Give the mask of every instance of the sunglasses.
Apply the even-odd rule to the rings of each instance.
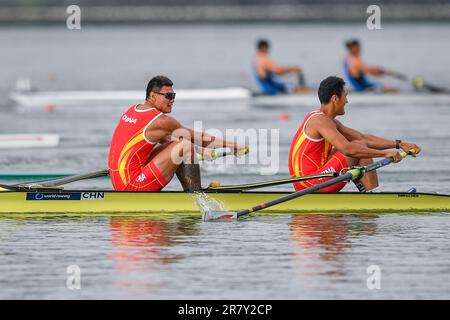
[[[153,92],[153,93],[164,96],[167,100],[174,100],[176,95],[177,94],[173,92],[163,93],[157,92]]]

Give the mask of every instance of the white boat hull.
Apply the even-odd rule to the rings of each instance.
[[[85,106],[94,105],[127,105],[144,101],[145,99],[145,92],[142,90],[136,91],[131,90],[127,91],[58,91],[36,92],[15,92],[9,97],[20,106],[29,107],[65,106],[70,105]],[[251,96],[251,92],[243,88],[225,88],[223,89],[181,89],[176,91],[177,94],[176,101],[184,102],[209,101],[248,100]]]
[[[137,91],[64,91],[30,92],[13,92],[10,97],[16,104],[25,107],[73,106],[90,106],[94,105],[113,106],[125,106],[144,101],[146,93],[141,90]],[[220,89],[184,89],[176,90],[177,94],[176,101],[180,103],[221,102],[237,102],[250,105],[266,107],[309,107],[317,105],[319,101],[316,93],[300,94],[291,94],[272,96],[258,95],[254,96],[250,90],[243,88],[222,88]],[[391,105],[450,105],[450,94],[412,93],[391,93],[387,94],[375,93],[349,93],[348,100],[351,105],[372,105],[376,106]]]

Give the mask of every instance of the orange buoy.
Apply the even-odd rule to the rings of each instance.
[[[55,108],[53,104],[48,104],[45,109],[46,112],[54,112],[55,110]]]

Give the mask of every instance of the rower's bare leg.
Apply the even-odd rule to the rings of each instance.
[[[399,93],[400,91],[400,90],[394,87],[386,86],[385,87],[384,85],[383,92],[388,93]]]
[[[371,191],[379,186],[378,176],[376,170],[373,170],[373,171],[365,173],[361,181],[367,191]],[[359,159],[359,163],[358,165],[362,166],[366,166],[371,164],[373,163],[373,159]]]
[[[177,141],[173,141],[160,146],[153,152],[149,159],[153,162],[160,171],[164,178],[170,181],[176,173],[185,192],[186,191],[193,191],[201,189],[201,183],[200,170],[196,158],[195,147],[190,141],[183,139]]]
[[[306,86],[305,77],[304,78],[304,73],[301,71],[298,75],[298,77],[299,85],[295,87],[294,92],[297,93],[306,93],[311,91],[311,89]]]
[[[365,173],[361,181],[364,187],[367,192],[372,190],[378,187],[379,185],[378,176],[376,170],[373,171]],[[373,159],[369,158],[365,159],[360,159],[348,157],[346,157],[347,163],[349,167],[351,167],[356,165],[361,166],[365,166],[369,165],[373,163]],[[362,145],[366,146],[366,143],[362,141],[352,141]]]
[[[361,181],[366,191],[367,192],[372,190],[378,187],[379,185],[378,176],[376,170],[373,171],[365,173]],[[373,163],[373,159],[359,159],[348,157],[346,157],[347,163],[349,167],[356,166],[354,165],[362,166],[366,166],[372,163]]]
[[[201,190],[201,177],[199,164],[186,164],[182,163],[177,169],[176,174],[182,186],[184,191],[197,191]]]
[[[303,86],[297,86],[296,88],[295,86],[294,92],[297,93],[304,93],[311,92],[311,89],[307,87]]]

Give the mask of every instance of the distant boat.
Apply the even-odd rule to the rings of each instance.
[[[47,91],[13,92],[9,97],[19,106],[31,108],[43,108],[51,106],[58,107],[67,107],[71,106],[82,107],[89,107],[95,105],[118,107],[123,107],[144,101],[144,93],[140,91]],[[272,96],[257,94],[245,88],[223,88],[219,89],[183,89],[177,90],[176,103],[223,103],[230,102],[253,106],[296,107],[312,107],[319,104],[317,93],[297,94],[284,94]],[[350,93],[348,97],[350,105],[374,105],[378,106],[389,105],[450,105],[450,94],[440,93],[405,92],[403,93]]]
[[[16,104],[26,107],[46,107],[52,105],[56,107],[61,106],[105,105],[124,106],[134,103],[145,101],[145,91],[141,90],[93,91],[42,91],[14,92],[9,96]],[[211,89],[184,89],[176,90],[176,101],[185,102],[217,101],[242,100],[248,100],[251,96],[251,91],[244,88],[231,88]]]
[[[16,86],[16,91],[10,94],[10,99],[20,106],[30,108],[64,107],[69,106],[84,107],[97,106],[125,107],[145,100],[145,90],[112,90],[42,91],[32,90],[28,79],[21,79]],[[306,107],[310,108],[319,104],[317,93],[282,94],[271,96],[258,93],[243,87],[227,87],[229,88],[181,89],[176,89],[176,102],[183,103],[227,103],[231,102],[237,105],[243,105],[267,107]],[[377,106],[390,105],[450,105],[450,92],[424,92],[416,91],[414,92],[388,93],[355,93],[351,92],[347,98],[352,105],[373,105]]]
[[[0,149],[15,148],[26,148],[49,147],[56,147],[59,143],[59,135],[55,134],[0,134]]]

